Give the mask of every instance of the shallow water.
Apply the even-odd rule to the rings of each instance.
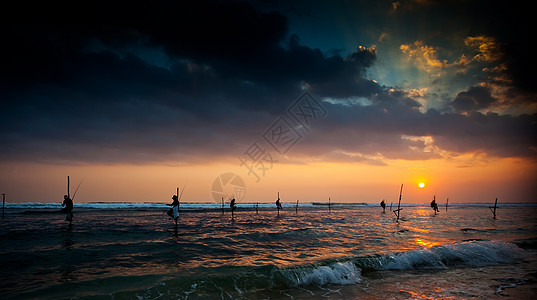
[[[43,299],[73,298],[156,299],[227,299],[236,298],[253,299],[359,298],[382,299],[450,298],[454,299],[508,297],[531,299],[536,293],[537,256],[535,249],[537,238],[536,207],[501,207],[495,220],[486,206],[455,206],[436,215],[429,207],[404,207],[399,223],[390,211],[382,213],[380,208],[354,205],[334,206],[330,214],[325,206],[305,205],[296,214],[294,208],[286,208],[278,214],[273,208],[262,207],[257,215],[251,206],[241,205],[232,222],[230,214],[207,208],[183,211],[176,232],[172,220],[166,216],[166,207],[135,205],[128,208],[110,208],[104,203],[98,208],[76,208],[73,224],[70,228],[62,215],[52,208],[13,208],[0,223],[0,262],[1,266],[0,299],[36,298]]]

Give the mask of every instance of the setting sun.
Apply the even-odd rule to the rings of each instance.
[[[422,182],[421,182],[417,185],[421,188],[424,188],[425,184]]]

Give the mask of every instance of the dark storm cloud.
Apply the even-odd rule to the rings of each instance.
[[[63,8],[61,12],[39,2],[29,10],[23,7],[13,13],[12,18],[3,22],[2,35],[7,42],[1,53],[4,60],[0,86],[3,95],[2,110],[8,114],[1,122],[4,129],[2,136],[8,146],[3,148],[4,157],[71,160],[96,161],[177,159],[183,156],[226,155],[253,135],[247,131],[258,123],[260,130],[278,113],[284,110],[299,91],[300,84],[307,83],[317,87],[319,95],[329,95],[335,91],[342,95],[362,94],[366,96],[378,89],[377,85],[363,78],[362,74],[376,57],[366,49],[359,49],[350,57],[326,56],[318,50],[300,45],[298,36],[288,35],[287,19],[279,13],[261,13],[244,3],[209,1],[184,2],[164,1],[148,7],[130,2],[101,3],[93,1]],[[149,55],[140,48],[163,52],[168,57],[169,65],[154,65]]]
[[[10,11],[11,18],[2,20],[1,33],[5,45],[0,50],[3,66],[0,72],[1,118],[2,159],[66,162],[127,162],[176,161],[191,162],[238,156],[294,101],[306,85],[316,97],[340,99],[359,97],[370,100],[369,106],[325,103],[329,115],[294,152],[329,157],[335,150],[394,158],[420,159],[438,156],[432,151],[423,154],[428,146],[424,141],[400,137],[434,135],[439,146],[462,152],[491,147],[497,156],[531,156],[528,128],[535,128],[535,116],[508,117],[478,114],[467,116],[420,111],[421,105],[406,92],[385,86],[366,78],[366,70],[376,62],[377,54],[373,48],[358,47],[348,55],[330,55],[301,43],[300,38],[290,30],[287,17],[277,12],[257,10],[247,3],[214,1],[163,1],[155,3],[115,1],[111,2],[78,2],[62,7],[61,11],[44,2],[23,2],[18,10]],[[483,91],[469,89],[452,103],[456,109],[469,111],[488,103]],[[357,158],[368,163],[382,163],[366,157]],[[505,139],[511,141],[507,147],[496,147]],[[461,133],[464,138],[464,146],[458,143]],[[509,130],[520,130],[513,136]]]
[[[314,128],[310,136],[293,150],[305,155],[320,156],[330,153],[336,149],[371,157],[379,156],[377,163],[381,163],[386,159],[399,159],[420,160],[432,158],[450,158],[461,153],[482,152],[497,157],[536,157],[536,150],[537,114],[514,116],[491,113],[485,114],[474,112],[464,115],[453,113],[441,113],[432,109],[423,114],[413,106],[400,101],[388,106],[375,105],[367,106],[358,105],[347,107],[337,105],[325,104],[330,114]]]
[[[495,102],[498,101],[492,97],[489,89],[485,87],[471,87],[468,91],[464,91],[457,94],[451,105],[458,111],[461,112],[475,111],[487,108]]]

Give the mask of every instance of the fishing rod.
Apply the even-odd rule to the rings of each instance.
[[[180,200],[185,189],[188,182],[188,180],[184,185],[179,195],[179,196],[178,200]]]
[[[77,192],[79,189],[84,180],[81,180],[81,181],[75,190],[75,191],[71,200],[74,201],[75,195],[76,197]]]
[[[178,203],[179,203],[177,207],[178,212],[180,207],[180,200],[188,182],[188,179],[183,186],[183,188],[181,190],[180,194],[178,196]]]

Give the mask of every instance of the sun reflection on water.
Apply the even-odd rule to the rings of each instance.
[[[421,238],[415,238],[415,242],[419,245],[426,248],[430,248],[432,247],[441,244],[438,242],[432,241],[428,241]]]

